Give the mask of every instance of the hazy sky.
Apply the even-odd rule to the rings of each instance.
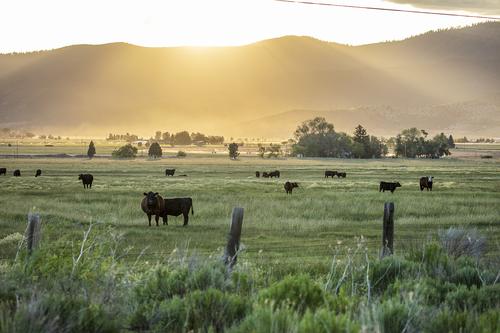
[[[0,52],[26,51],[55,48],[80,43],[98,44],[112,42],[125,42],[146,46],[177,46],[181,45],[208,46],[241,45],[264,39],[287,35],[308,35],[319,39],[349,44],[360,44],[404,38],[433,29],[472,24],[481,20],[473,19],[384,12],[282,3],[269,0],[75,0],[0,0]],[[425,0],[354,0],[350,1],[323,0],[323,2],[416,9],[410,5],[437,10],[495,15],[500,11],[500,0],[447,0],[443,1]]]

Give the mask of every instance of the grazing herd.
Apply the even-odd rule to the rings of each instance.
[[[149,227],[151,224],[151,216],[155,217],[156,226],[159,226],[159,219],[162,218],[164,225],[168,225],[168,216],[178,216],[183,215],[184,222],[183,225],[187,227],[189,220],[189,212],[194,215],[193,201],[191,197],[179,198],[163,199],[158,192],[145,192],[144,197],[141,202],[141,208],[148,218]],[[398,182],[389,182],[381,181],[379,185],[379,192],[390,191],[392,194],[397,188],[403,186]],[[434,176],[420,177],[419,183],[421,192],[425,189],[432,192]],[[91,189],[94,178],[92,174],[80,174],[77,180],[81,180],[84,188]],[[256,171],[254,175],[258,178],[280,178],[280,171],[275,170],[268,172],[262,172]],[[333,178],[337,175],[337,178],[346,178],[346,172],[327,170],[324,173],[324,178]],[[294,188],[298,188],[299,184],[295,182],[286,181],[284,187],[286,194],[292,194]],[[176,169],[165,169],[165,176],[174,176]],[[17,177],[21,177],[21,171],[17,169],[13,171],[13,176]],[[7,172],[7,168],[0,168],[0,175],[6,176]],[[38,177],[42,175],[42,169],[37,169],[34,177]],[[187,176],[183,174],[178,177]]]

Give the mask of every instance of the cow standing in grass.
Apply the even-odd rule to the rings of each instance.
[[[325,178],[331,177],[332,178],[337,175],[337,171],[332,171],[326,170],[324,174]]]
[[[426,187],[427,191],[432,191],[433,183],[433,176],[430,176],[426,177],[421,177],[420,180],[420,188],[422,192]]]
[[[256,178],[260,178],[260,172],[258,171],[256,171],[255,176],[256,174]]]
[[[165,171],[165,175],[168,176],[174,176],[175,172],[176,169],[166,169]]]
[[[274,171],[268,173],[268,174],[270,178],[275,178],[273,177],[280,178],[280,171],[276,170]]]
[[[41,176],[42,172],[41,169],[37,169],[35,175],[35,177],[37,177]]]
[[[287,181],[284,185],[285,190],[287,194],[292,194],[293,188],[297,188],[299,187],[298,183],[294,182],[291,182]]]
[[[21,175],[21,173],[19,169],[17,169],[13,172],[13,176],[18,177],[22,176]]]
[[[163,224],[168,225],[168,215],[173,216],[178,216],[182,214],[184,219],[183,226],[187,226],[189,218],[189,212],[191,209],[191,214],[194,215],[194,211],[193,207],[192,198],[186,197],[188,198],[180,198],[164,199],[164,210],[162,215],[163,219]]]
[[[93,179],[93,175],[89,174],[80,174],[78,178],[78,180],[81,180],[84,187],[85,188],[90,188],[92,187]]]
[[[159,227],[159,218],[162,217],[164,225],[166,223],[166,219],[164,216],[164,211],[165,207],[164,200],[157,192],[151,192],[144,193],[144,197],[141,203],[141,209],[147,214],[149,226],[151,227],[151,216],[154,215],[155,217],[156,226]]]
[[[6,168],[0,168],[0,175],[4,175],[5,176],[7,171]]]
[[[402,185],[398,182],[382,182],[384,181],[380,182],[379,191],[380,192],[384,192],[387,190],[391,192],[393,194],[397,187],[401,187]]]
[[[344,172],[338,172],[337,175],[338,178],[346,178],[346,173]]]

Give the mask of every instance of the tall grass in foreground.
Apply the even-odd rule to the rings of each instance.
[[[498,332],[500,328],[499,263],[485,258],[482,251],[468,251],[469,245],[460,241],[464,232],[467,238],[478,240],[483,239],[477,232],[448,230],[442,234],[440,242],[425,242],[408,248],[404,256],[393,256],[382,259],[370,255],[364,238],[358,238],[353,247],[339,242],[333,250],[330,269],[326,274],[318,271],[287,272],[286,267],[281,271],[245,258],[244,251],[234,271],[228,273],[217,252],[210,256],[191,255],[188,248],[177,248],[161,260],[151,263],[139,253],[135,261],[123,260],[131,249],[122,245],[123,237],[115,228],[96,229],[89,225],[79,240],[69,244],[64,241],[45,242],[30,258],[21,248],[17,261],[0,265],[0,332],[7,332],[233,332],[488,332]],[[17,247],[20,236],[14,235],[1,240],[2,244]],[[450,253],[449,242],[458,243]]]

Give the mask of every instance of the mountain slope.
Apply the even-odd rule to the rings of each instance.
[[[0,121],[2,125],[42,129],[50,129],[69,134],[101,134],[122,130],[149,133],[157,129],[174,131],[184,129],[231,135],[253,135],[253,127],[236,125],[291,110],[377,109],[381,105],[388,105],[397,110],[397,117],[410,123],[420,117],[411,110],[475,100],[500,92],[500,23],[487,23],[461,29],[429,33],[402,41],[354,47],[324,42],[306,37],[284,37],[239,47],[209,48],[146,48],[120,43],[94,46],[80,45],[49,51],[16,55],[0,55]],[[360,114],[339,113],[337,121],[341,122],[355,118],[363,124]],[[379,122],[373,130],[383,132],[393,127],[391,123]],[[439,119],[447,120],[449,109],[437,109]],[[273,136],[277,131],[270,128],[265,135]]]

